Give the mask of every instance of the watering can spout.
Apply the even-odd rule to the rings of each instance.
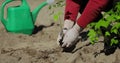
[[[32,12],[33,19],[33,23],[35,23],[37,17],[39,12],[42,8],[48,4],[50,4],[54,2],[54,0],[48,0],[44,2],[39,5],[37,5],[39,6],[35,8]]]
[[[35,22],[39,12],[43,7],[47,5],[47,2],[44,2],[42,3],[32,11],[33,23]]]

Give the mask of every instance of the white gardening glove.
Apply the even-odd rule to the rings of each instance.
[[[77,23],[73,26],[74,27],[69,30],[68,31],[65,35],[63,39],[63,42],[62,47],[70,47],[76,44],[76,39],[78,38],[79,34],[82,30],[82,29]]]
[[[59,34],[57,39],[57,43],[59,46],[60,44],[61,46],[60,41],[62,41],[64,36],[68,30],[72,28],[74,24],[74,21],[68,20],[66,20],[64,21],[64,25],[63,29]]]

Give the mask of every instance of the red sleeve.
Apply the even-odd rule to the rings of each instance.
[[[93,21],[100,16],[98,15],[101,14],[101,10],[102,12],[106,7],[108,4],[108,2],[111,0],[89,0],[83,12],[79,18],[77,22],[79,26],[82,26],[80,27],[85,28],[89,23]]]
[[[65,14],[64,19],[69,19],[73,21],[76,21],[77,16],[80,8],[80,4],[78,3],[82,0],[73,0],[75,1],[71,0],[66,0],[66,1]]]

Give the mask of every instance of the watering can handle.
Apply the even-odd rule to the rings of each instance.
[[[3,3],[1,7],[1,17],[0,15],[1,20],[4,25],[6,24],[6,20],[4,18],[4,9],[7,3],[8,4],[10,2],[14,1],[12,0],[7,0],[4,2]]]

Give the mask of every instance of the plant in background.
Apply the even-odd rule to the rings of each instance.
[[[60,16],[64,13],[63,12],[59,10],[60,11],[55,12],[54,10],[49,14],[53,16],[53,20],[56,22],[60,21],[59,22],[61,30],[62,28],[62,24]],[[61,0],[57,1],[54,5],[50,5],[49,8],[49,9],[62,8],[64,6],[65,6],[64,0]]]
[[[61,1],[56,2],[56,4],[52,5],[49,6],[49,9],[58,8],[63,7],[65,5],[63,0],[59,0]],[[54,21],[58,21],[60,16],[62,15],[62,11],[59,11],[55,12],[54,9],[50,15],[54,15],[53,16]]]
[[[88,38],[89,38],[91,43],[93,44],[97,42],[98,42],[99,37],[102,35],[104,38],[105,43],[107,43],[111,46],[116,45],[120,42],[120,2],[116,3],[116,5],[109,11],[104,13],[102,18],[97,22],[94,22],[88,25],[88,26],[90,29],[89,33],[88,34]]]

